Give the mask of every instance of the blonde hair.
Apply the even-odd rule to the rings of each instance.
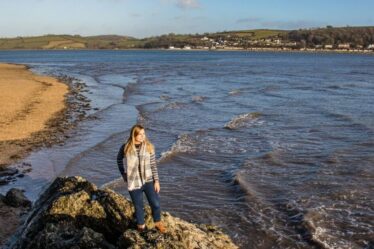
[[[133,126],[130,132],[130,135],[126,143],[124,150],[125,155],[132,154],[136,154],[135,141],[135,137],[139,134],[141,130],[144,130],[144,127],[138,124],[137,124]],[[145,135],[144,144],[145,142],[146,149],[149,153],[154,154],[155,152],[155,150],[153,144],[149,141],[147,137]]]

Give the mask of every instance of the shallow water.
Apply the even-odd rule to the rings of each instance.
[[[98,111],[91,110],[89,119],[80,123],[63,146],[57,146],[32,153],[24,162],[31,163],[33,169],[27,176],[12,184],[0,188],[1,193],[14,186],[25,188],[29,197],[35,199],[46,184],[56,176],[67,175],[80,175],[100,186],[104,184],[127,196],[125,185],[120,181],[115,159],[117,151],[125,139],[131,126],[137,121],[145,125],[149,137],[156,147],[161,181],[161,197],[163,209],[190,221],[216,224],[221,227],[243,248],[363,248],[373,246],[374,208],[373,194],[374,162],[374,56],[362,55],[283,53],[139,51],[0,51],[0,61],[28,64],[36,72],[52,75],[68,75],[84,81],[88,86],[87,96]]]

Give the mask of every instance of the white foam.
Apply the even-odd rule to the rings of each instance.
[[[235,116],[227,123],[226,123],[224,127],[230,129],[236,129],[242,127],[243,127],[252,123],[252,124],[259,119],[260,115],[260,113],[256,112],[251,112],[253,113],[248,113],[242,114]]]
[[[159,158],[158,162],[160,162],[168,158],[169,158],[177,153],[184,153],[193,152],[194,150],[192,142],[188,134],[183,134],[179,135],[177,140],[172,146],[169,150],[161,153],[161,157]]]
[[[125,186],[126,184],[123,179],[124,178],[121,177],[117,178],[100,186],[101,189],[106,188],[115,188]]]

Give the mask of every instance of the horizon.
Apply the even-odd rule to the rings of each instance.
[[[34,35],[26,36],[22,36],[4,37],[0,36],[0,39],[8,39],[27,38],[37,37],[50,36],[77,36],[85,38],[90,37],[110,36],[114,36],[127,37],[137,39],[144,39],[152,37],[153,36],[138,38],[140,37],[135,37],[127,35],[115,34],[102,34],[88,35],[74,34],[70,34],[46,33],[47,34]],[[207,33],[212,34],[214,33],[229,32],[254,31],[263,30],[284,31],[294,31],[291,29],[288,30],[284,29],[276,29],[262,28],[258,28],[258,29],[236,30],[230,30],[211,32],[206,32],[190,34],[184,33],[172,33],[175,35],[203,35]],[[345,26],[332,26],[332,28],[370,28],[374,27],[374,25],[372,26],[352,26],[349,25]],[[296,30],[306,30],[323,29],[328,27],[312,27],[310,28],[301,28]],[[153,37],[172,34],[170,33],[167,33],[163,34],[156,35]]]
[[[374,8],[374,1],[364,0],[357,5],[356,1],[348,0],[343,2],[335,0],[328,2],[317,0],[311,2],[295,3],[290,0],[279,1],[281,0],[253,1],[235,0],[229,3],[223,1],[203,0],[145,0],[141,2],[130,0],[82,0],[78,2],[71,0],[60,2],[56,0],[17,0],[10,2],[0,2],[0,37],[7,38],[41,36],[50,34],[57,35],[73,35],[88,36],[111,35],[130,36],[138,39],[172,33],[179,34],[211,33],[227,31],[262,29],[288,30],[318,28],[322,28],[330,25],[334,27],[361,27],[374,26],[374,20],[370,10]]]

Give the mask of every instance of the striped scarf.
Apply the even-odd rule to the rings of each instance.
[[[128,190],[131,191],[137,189],[139,189],[147,182],[153,181],[151,165],[150,160],[150,153],[146,149],[145,143],[142,143],[139,152],[140,153],[134,152],[126,156],[127,162],[127,176]]]

